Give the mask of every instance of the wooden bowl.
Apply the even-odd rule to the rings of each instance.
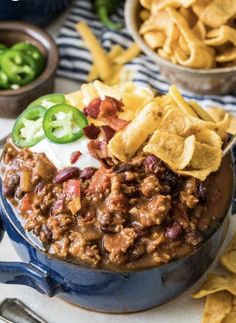
[[[0,90],[0,117],[16,118],[20,112],[26,108],[29,103],[40,96],[53,92],[56,71],[59,59],[58,49],[52,38],[44,31],[39,28],[27,23],[10,21],[6,22],[1,21],[0,24],[0,42],[8,46],[11,46],[16,43],[23,41],[28,41],[38,48],[46,58],[46,67],[40,76],[30,83],[16,90],[11,89],[9,90]]]

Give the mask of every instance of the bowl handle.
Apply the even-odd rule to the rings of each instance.
[[[51,297],[55,295],[59,286],[58,282],[54,281],[48,274],[46,271],[32,263],[14,262],[6,262],[0,261],[0,283],[11,284],[15,284],[28,286],[33,288],[39,292],[46,295]]]
[[[40,267],[40,265],[34,263],[14,262],[8,262],[0,261],[0,283],[25,285],[33,288],[39,292],[46,295],[51,297],[54,296],[61,287],[61,284],[57,281],[54,280],[46,270]],[[0,242],[4,235],[5,230],[1,220],[0,221]]]

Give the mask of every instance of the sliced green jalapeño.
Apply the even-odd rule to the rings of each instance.
[[[29,55],[30,56],[35,60],[37,67],[37,73],[38,75],[42,72],[45,67],[46,63],[45,57],[43,55],[38,49],[37,47],[29,43],[25,42],[21,42],[16,44],[12,47],[13,50],[17,50],[22,51]]]
[[[21,85],[25,85],[29,83],[35,79],[37,74],[37,67],[35,62],[33,58],[27,54],[17,50],[7,50],[3,55],[1,59],[1,66],[3,70],[7,75],[10,80],[13,84]]]
[[[60,144],[69,143],[77,140],[83,136],[83,131],[82,129],[88,125],[87,119],[83,113],[76,108],[72,106],[65,104],[60,104],[52,107],[47,111],[44,117],[43,124],[44,131],[47,138],[53,142]]]
[[[41,97],[40,97],[31,103],[28,107],[29,108],[36,106],[41,106],[47,109],[48,109],[56,105],[60,104],[64,104],[65,102],[65,95],[61,93],[54,93],[56,94],[51,94],[45,95]]]
[[[5,89],[9,89],[11,85],[10,82],[10,81],[6,73],[0,68],[0,90]]]
[[[47,111],[44,107],[40,106],[35,106],[31,108],[24,111],[17,119],[13,128],[12,137],[13,141],[15,145],[22,148],[25,147],[30,147],[36,144],[44,138],[45,136],[43,129],[43,120],[45,115]]]

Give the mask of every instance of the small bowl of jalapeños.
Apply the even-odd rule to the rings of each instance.
[[[55,75],[59,59],[57,46],[51,37],[44,31],[39,28],[27,23],[17,22],[0,22],[0,117],[16,117],[26,106],[40,95],[43,95],[53,91],[54,87]]]

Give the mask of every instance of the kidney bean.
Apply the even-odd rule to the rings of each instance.
[[[166,228],[166,230],[165,234],[167,238],[175,240],[180,237],[180,236],[182,233],[182,228],[180,224],[181,223],[175,222],[173,223]]]
[[[14,197],[15,191],[16,193],[17,186],[18,186],[20,181],[20,177],[19,176],[15,174],[16,175],[10,176],[4,181],[3,190],[4,195],[10,197]]]
[[[178,184],[178,176],[171,171],[167,170],[165,173],[164,182],[170,186],[172,188],[176,187]]]
[[[40,193],[43,189],[45,185],[45,183],[43,182],[39,182],[36,187],[35,189],[36,193]]]
[[[79,168],[75,167],[67,167],[57,172],[54,178],[54,182],[57,183],[62,183],[70,179],[78,177],[80,172]]]
[[[116,170],[116,173],[122,173],[127,171],[131,171],[133,167],[132,166],[131,164],[122,164],[118,166]]]
[[[80,178],[84,180],[90,179],[94,174],[97,170],[96,168],[92,167],[87,167],[83,169],[80,174]]]
[[[173,196],[175,199],[178,198],[179,192],[182,184],[182,180],[181,177],[176,174],[169,169],[167,169],[163,177],[163,182],[169,186],[173,194]]]
[[[79,158],[82,154],[79,150],[78,151],[74,151],[71,155],[70,160],[71,164],[72,164],[76,163]]]
[[[55,216],[56,215],[60,214],[61,213],[65,210],[65,203],[63,199],[58,199],[52,206],[50,210],[51,215]]]
[[[198,193],[199,201],[202,203],[206,203],[207,199],[207,189],[203,182],[201,182],[198,189]]]
[[[149,156],[145,158],[147,159],[144,160],[144,164],[147,173],[154,173],[159,177],[161,177],[166,169],[162,161],[157,158],[156,156],[152,155]]]

